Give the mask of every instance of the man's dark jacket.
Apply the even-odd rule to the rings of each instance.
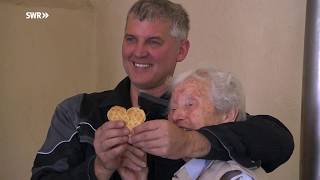
[[[32,180],[45,180],[49,179],[66,180],[92,180],[96,179],[94,172],[94,166],[95,153],[93,145],[93,141],[95,132],[103,123],[107,121],[106,114],[107,110],[116,104],[127,108],[131,108],[130,87],[130,80],[126,78],[113,90],[90,94],[81,94],[67,99],[58,105],[52,119],[46,140],[36,156],[32,170]],[[292,136],[287,128],[278,120],[270,116],[264,115],[249,116],[247,120],[242,122],[230,123],[201,128],[198,132],[204,135],[212,144],[210,153],[202,158],[206,159],[227,160],[232,159],[246,167],[255,167],[261,165],[266,172],[270,172],[289,159],[293,151],[294,145]],[[184,160],[171,160],[151,155],[148,155],[147,161],[149,169],[148,179],[153,180],[160,180],[171,179],[174,173],[184,164]],[[139,104],[146,112],[148,120],[154,119],[154,112],[151,111],[150,105],[144,105],[145,103]],[[113,180],[121,179],[116,171],[111,178]],[[164,102],[168,100],[168,96],[164,95],[160,101]]]

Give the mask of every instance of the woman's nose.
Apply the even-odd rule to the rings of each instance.
[[[171,118],[174,123],[178,122],[179,121],[184,119],[185,117],[185,115],[184,110],[179,108],[180,109],[177,109],[173,111],[172,110]]]

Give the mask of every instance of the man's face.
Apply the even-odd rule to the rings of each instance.
[[[184,41],[180,42],[170,35],[170,28],[171,22],[160,19],[156,19],[153,21],[145,20],[141,21],[132,15],[128,16],[122,48],[123,65],[126,72],[130,78],[133,85],[140,89],[147,89],[156,88],[164,85],[168,77],[174,73],[176,63],[183,60],[187,53],[188,49],[186,49]]]
[[[169,120],[173,122],[178,126],[186,129],[190,129],[195,130],[205,126],[213,125],[221,123],[222,119],[221,113],[216,112],[213,100],[211,94],[211,89],[209,88],[209,84],[204,81],[192,79],[187,79],[176,86],[172,93],[170,103]]]

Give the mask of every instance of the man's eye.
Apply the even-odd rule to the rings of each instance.
[[[126,42],[131,43],[133,43],[137,40],[135,38],[131,37],[126,37]]]
[[[149,40],[149,42],[148,42],[152,47],[156,47],[161,45],[161,42],[158,40]]]
[[[151,44],[160,44],[160,42],[153,40],[155,41],[151,41]]]

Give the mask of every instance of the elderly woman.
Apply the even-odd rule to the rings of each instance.
[[[224,123],[231,123],[235,121],[242,121],[246,119],[245,106],[245,98],[239,81],[229,73],[222,72],[212,69],[198,69],[194,71],[182,74],[175,79],[173,83],[169,114],[169,120],[176,124],[178,126],[187,130],[195,130],[206,126]],[[205,180],[226,180],[224,179],[233,180],[237,179],[246,180],[253,180],[255,178],[251,170],[246,169],[234,161],[221,161],[213,160],[213,161],[198,159],[191,159],[175,173],[174,179],[192,180],[196,179]]]

